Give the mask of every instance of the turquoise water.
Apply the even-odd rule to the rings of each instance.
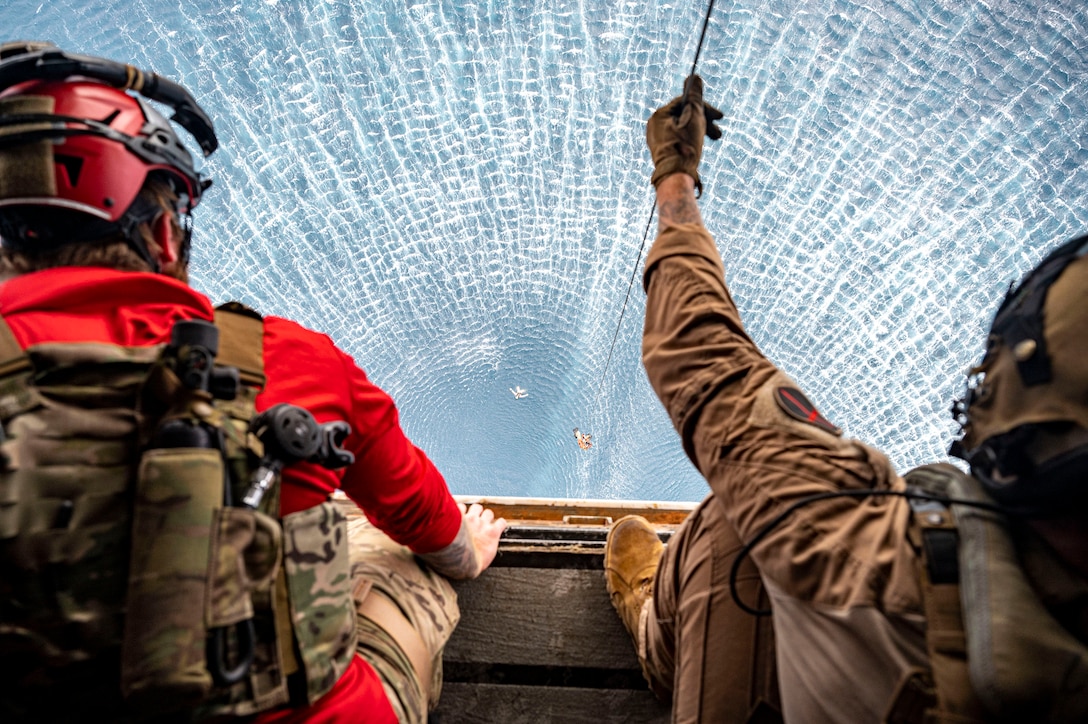
[[[399,402],[405,429],[444,471],[455,493],[696,501],[706,486],[686,459],[639,365],[639,339],[644,298],[637,282],[620,316],[652,206],[642,124],[653,109],[678,92],[694,58],[705,3],[350,2],[94,0],[6,0],[0,39],[48,38],[70,50],[133,61],[184,83],[212,115],[222,146],[205,164],[216,183],[196,213],[194,284],[220,302],[233,297],[329,333]],[[725,138],[705,150],[703,214],[726,258],[727,276],[751,334],[845,432],[882,446],[900,468],[942,457],[953,432],[949,409],[1003,291],[1053,244],[1088,227],[1088,53],[1088,13],[1080,0],[1032,2],[741,2],[716,7],[699,61],[709,100],[725,111]],[[581,451],[572,430],[591,432],[595,446]]]

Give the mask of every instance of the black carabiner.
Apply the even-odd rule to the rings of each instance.
[[[217,686],[229,686],[239,682],[249,673],[255,656],[255,630],[253,619],[247,619],[234,625],[238,650],[237,662],[233,668],[228,666],[226,639],[230,627],[219,627],[212,630],[208,642],[207,658],[211,675]]]

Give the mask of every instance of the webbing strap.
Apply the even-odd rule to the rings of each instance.
[[[968,722],[985,720],[986,714],[972,687],[967,662],[967,651],[959,584],[958,567],[956,561],[958,537],[954,516],[945,506],[933,503],[914,506],[913,515],[916,529],[920,534],[922,551],[919,573],[926,623],[926,645],[936,696],[936,709],[927,711],[927,720],[937,722]]]
[[[215,313],[215,323],[220,331],[220,347],[216,361],[227,366],[235,367],[239,370],[241,381],[248,386],[263,388],[266,381],[263,362],[263,320],[257,312],[237,302],[229,302],[216,308]]]
[[[216,362],[239,369],[241,383],[262,390],[266,382],[263,360],[263,320],[258,312],[238,302],[229,302],[215,308],[215,323],[220,332],[220,345]],[[296,675],[302,668],[295,651],[296,642],[291,617],[291,610],[285,570],[281,567],[275,579],[271,595],[276,641],[282,666],[282,676],[289,677]],[[267,501],[273,510],[278,512],[278,485],[275,496]]]
[[[780,724],[784,721],[781,712],[781,699],[778,687],[776,653],[772,617],[757,617],[756,622],[753,669],[753,682],[751,692],[753,707],[749,713],[746,724]],[[759,599],[761,608],[766,608],[771,604],[765,588],[761,587]]]
[[[16,339],[12,331],[4,318],[0,315],[0,379],[30,369],[31,365],[29,358]]]
[[[294,632],[291,620],[289,596],[287,586],[285,569],[281,566],[278,572],[274,583],[273,596],[274,623],[284,676],[290,676],[299,671],[300,667],[299,661],[294,652]]]

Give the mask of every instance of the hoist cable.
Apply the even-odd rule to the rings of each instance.
[[[623,304],[621,308],[621,312],[611,344],[605,366],[600,379],[596,397],[599,398],[606,374],[620,330],[625,310],[627,305],[642,253],[656,209],[656,199],[655,199],[640,245]]]
[[[625,297],[604,368],[601,374],[598,388],[595,399],[599,398],[614,350],[633,284],[656,209],[656,198],[655,198],[638,252]],[[703,24],[694,58],[690,75],[694,75],[705,38],[709,21],[714,4],[714,0],[710,0]]]
[[[707,11],[705,16],[700,38],[698,42],[696,51],[690,75],[694,75],[695,73],[701,50],[705,37],[711,14],[714,4],[714,0],[710,0]]]

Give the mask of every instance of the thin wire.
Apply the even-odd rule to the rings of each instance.
[[[637,270],[653,219],[656,208],[656,198],[655,198],[638,252],[623,304],[621,308],[621,312],[612,341],[604,369],[601,376],[595,399],[599,399],[605,378],[618,336]]]
[[[599,399],[618,337],[633,284],[656,209],[656,198],[655,198],[638,252],[614,335],[610,347],[604,368],[601,374],[595,400]],[[705,38],[709,21],[714,4],[714,0],[710,0],[705,16],[690,75],[694,76]]]
[[[691,71],[691,75],[694,75],[701,50],[705,37],[709,21],[714,4],[714,0],[710,0],[707,12],[705,16],[701,33]]]

